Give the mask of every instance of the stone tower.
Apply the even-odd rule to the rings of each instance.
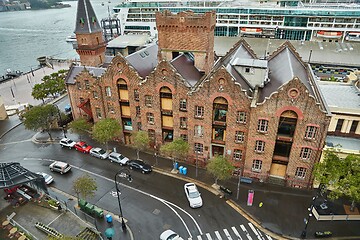
[[[76,34],[77,44],[76,50],[80,57],[81,64],[87,66],[98,66],[102,64],[105,60],[105,56],[106,44],[102,32],[102,28],[101,28],[97,19],[95,13],[89,0],[78,0],[78,4],[76,22],[75,29],[74,33]]]
[[[214,63],[214,32],[216,21],[216,14],[214,11],[203,14],[194,14],[194,12],[190,11],[173,14],[169,11],[164,11],[163,13],[157,12],[156,15],[156,22],[158,33],[159,59],[171,60],[176,57],[182,52],[191,52],[194,57],[195,66],[202,72],[207,73],[210,71]]]

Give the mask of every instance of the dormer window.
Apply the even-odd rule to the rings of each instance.
[[[246,67],[245,70],[246,73],[250,73],[250,68],[248,67]]]
[[[81,27],[84,27],[84,18],[80,18],[79,22]]]

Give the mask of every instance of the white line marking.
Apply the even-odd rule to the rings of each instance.
[[[244,225],[240,225],[241,228],[244,232],[249,240],[252,240],[252,238],[247,230]]]
[[[183,209],[175,204],[166,200],[153,195],[143,191],[124,184],[118,182],[119,185],[145,195],[161,202],[172,210],[179,218],[182,222],[188,233],[191,238],[192,236],[188,227],[185,222],[178,213],[174,209],[169,206],[170,205],[176,208],[181,211],[189,217],[193,221],[197,228],[201,236],[203,233],[199,225],[192,215],[191,215]],[[91,172],[82,168],[78,167],[74,165],[70,165],[76,169],[98,177],[115,183],[115,181],[106,177],[103,176],[96,173]],[[50,159],[32,158],[24,158],[24,160],[49,161],[54,162],[52,161],[57,161],[55,160]]]
[[[248,223],[248,224],[259,240],[263,240],[262,239],[259,234],[255,228],[252,224],[253,223]]]
[[[229,240],[232,240],[232,238],[229,233],[227,229],[223,229],[223,230],[225,234]]]
[[[30,139],[26,139],[28,140],[24,140],[13,142],[11,142],[0,144],[0,146],[10,145],[15,144],[26,142],[28,142],[32,140]]]
[[[238,238],[238,240],[242,240],[242,239],[239,233],[235,227],[230,228],[232,229],[234,233]]]
[[[217,240],[222,240],[222,238],[219,232],[217,231],[215,231],[215,234],[217,238]]]
[[[212,238],[210,234],[208,233],[206,233],[206,236],[208,240],[212,240]]]
[[[54,219],[49,223],[46,225],[49,226],[56,220],[65,213],[62,213],[60,214]]]
[[[272,240],[272,238],[268,235],[265,236],[270,240]]]

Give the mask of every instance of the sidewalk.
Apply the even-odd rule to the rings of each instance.
[[[314,190],[307,190],[288,188],[270,184],[253,182],[252,184],[241,183],[239,187],[239,197],[237,200],[237,190],[238,178],[234,177],[225,182],[218,182],[232,191],[231,195],[225,194],[224,197],[228,204],[235,209],[263,231],[272,237],[277,239],[282,238],[299,239],[301,234],[305,227],[304,218],[308,217],[308,209],[311,205],[312,197],[318,193]],[[206,189],[216,194],[219,193],[210,186],[214,183],[213,177],[208,174],[204,168],[198,168],[196,177],[196,170],[195,166],[179,161],[179,165],[187,167],[187,175],[175,174],[171,173],[172,167],[172,160],[158,156],[156,157],[151,153],[140,152],[140,158],[151,164],[156,172],[174,177],[180,178],[186,181],[193,182]],[[307,227],[307,238],[312,239],[316,231],[331,231],[335,239],[360,239],[360,225],[359,221],[318,221],[313,217],[311,217]],[[108,147],[112,149],[115,147],[117,151],[122,153],[131,159],[136,158],[136,150],[126,146],[120,145],[115,142],[111,142]],[[254,201],[252,206],[247,206],[247,196],[248,190],[255,190]],[[38,133],[33,141],[42,142],[46,142],[49,136],[45,133]],[[63,137],[61,130],[54,132],[54,139],[59,139]],[[68,137],[77,141],[78,137],[76,134],[68,133]],[[91,142],[92,140],[88,137],[81,137],[85,141]],[[258,206],[262,202],[262,207]]]

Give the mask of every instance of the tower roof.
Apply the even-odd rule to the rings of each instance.
[[[102,30],[97,19],[94,11],[92,5],[91,6],[90,0],[78,0],[77,14],[76,21],[75,29],[74,33],[91,33],[98,32],[102,31]]]

